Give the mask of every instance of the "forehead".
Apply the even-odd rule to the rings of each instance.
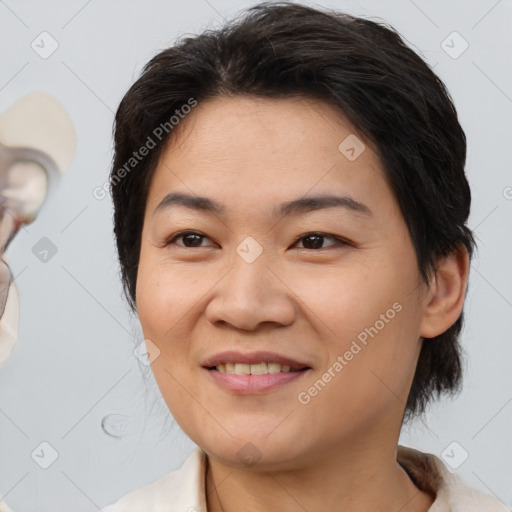
[[[321,155],[325,158],[340,155],[339,144],[349,135],[355,135],[355,129],[329,104],[321,100],[302,97],[271,99],[246,95],[231,97],[218,97],[201,103],[184,118],[176,136],[170,139],[167,153],[193,150],[195,155],[221,159],[226,158],[245,160],[261,159],[263,163],[272,158],[278,158],[280,163],[287,160],[292,163],[304,157],[317,157]]]
[[[179,130],[173,134],[162,154],[153,178],[148,199],[148,208],[154,209],[170,190],[196,195],[213,197],[219,202],[249,209],[261,205],[262,198],[269,202],[282,202],[288,199],[336,191],[357,200],[356,195],[374,202],[384,194],[388,201],[392,200],[378,157],[362,140],[353,127],[329,104],[319,100],[306,98],[267,99],[248,96],[217,98],[200,103],[180,123]]]

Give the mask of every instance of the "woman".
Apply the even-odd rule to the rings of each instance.
[[[466,223],[470,208],[470,190],[464,173],[466,140],[446,87],[392,29],[363,19],[284,2],[258,4],[236,23],[184,40],[153,58],[119,105],[115,126],[115,155],[111,178],[116,240],[127,299],[140,320],[155,378],[173,417],[198,447],[180,469],[124,497],[105,511],[274,511],[318,510],[423,512],[508,510],[496,500],[464,485],[436,456],[397,445],[402,424],[422,412],[433,397],[459,389],[462,375],[459,341],[473,239]]]

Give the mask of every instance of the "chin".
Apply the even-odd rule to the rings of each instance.
[[[275,433],[269,437],[261,431],[252,435],[248,431],[243,437],[228,437],[222,444],[215,439],[199,439],[195,442],[210,457],[227,466],[239,468],[251,468],[261,470],[272,470],[292,468],[296,465],[295,461],[301,458],[301,448],[294,443],[289,442],[295,437],[287,435],[272,437]]]

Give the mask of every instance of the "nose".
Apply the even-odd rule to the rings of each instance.
[[[227,324],[237,329],[249,331],[257,329],[261,324],[270,323],[280,326],[287,326],[293,323],[298,309],[295,302],[293,293],[280,276],[277,270],[278,266],[267,258],[264,251],[255,261],[248,262],[237,254],[235,254],[233,267],[215,287],[216,292],[206,308],[206,318],[213,324]]]

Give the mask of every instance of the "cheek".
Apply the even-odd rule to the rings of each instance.
[[[162,343],[178,331],[180,321],[190,315],[201,291],[198,288],[201,282],[198,277],[177,267],[173,267],[163,262],[158,258],[145,255],[143,250],[140,258],[137,280],[137,311],[145,337],[152,339],[157,343]]]
[[[304,305],[303,314],[308,316],[311,323],[315,324],[331,339],[339,339],[341,344],[356,336],[366,328],[372,326],[377,322],[380,331],[384,320],[386,327],[395,321],[397,310],[404,306],[414,298],[413,290],[417,279],[417,274],[414,262],[404,255],[400,258],[392,257],[382,252],[377,257],[373,254],[349,261],[327,269],[317,268],[303,269],[299,272],[291,272],[283,278]]]
[[[197,361],[193,359],[191,335],[198,324],[204,307],[201,298],[205,296],[214,283],[213,277],[200,274],[192,265],[187,268],[166,262],[160,255],[152,255],[149,250],[147,255],[142,253],[139,265],[137,285],[137,302],[138,314],[144,337],[151,340],[158,348],[160,352],[158,358],[150,365],[164,397],[169,405],[174,404],[180,408],[191,398],[186,394],[180,384],[191,390],[194,386],[198,370]]]
[[[417,272],[413,253],[404,251],[401,258],[381,257],[373,261],[367,260],[362,266],[339,267],[330,275],[321,279],[302,273],[300,281],[296,280],[295,285],[300,290],[298,294],[308,306],[305,310],[316,326],[320,334],[319,339],[326,356],[320,369],[308,385],[316,387],[311,391],[318,394],[310,401],[317,404],[319,414],[338,409],[341,418],[349,411],[357,415],[367,416],[397,399],[405,403],[419,348],[418,335],[420,316],[418,305]],[[315,385],[319,378],[328,383]]]
[[[186,278],[184,273],[173,271],[155,259],[141,257],[139,267],[137,285],[137,302],[138,314],[144,337],[151,340],[161,352],[151,365],[156,382],[165,401],[175,420],[188,431],[190,422],[197,405],[191,398],[190,391],[194,390],[194,380],[197,369],[192,368],[189,355],[190,344],[186,335],[194,318],[193,306],[197,301],[197,281]]]

